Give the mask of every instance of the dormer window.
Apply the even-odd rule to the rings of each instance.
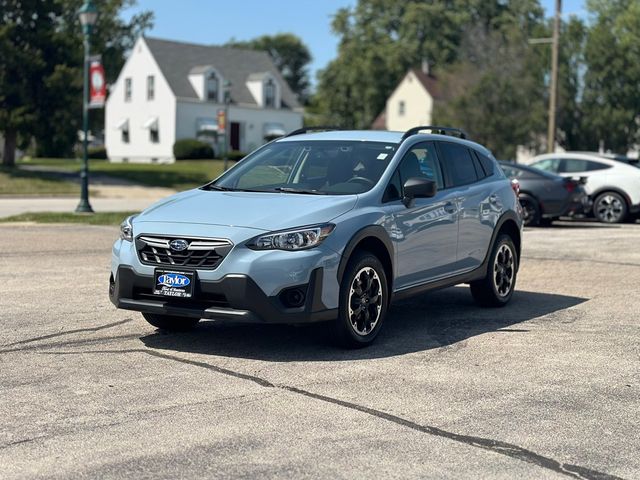
[[[266,107],[271,108],[275,108],[276,96],[276,88],[273,80],[271,78],[267,80],[264,87],[265,89],[265,98],[264,102]]]
[[[217,102],[219,98],[219,90],[220,82],[218,77],[215,72],[210,72],[207,77],[206,82],[206,97],[208,101],[212,101]]]

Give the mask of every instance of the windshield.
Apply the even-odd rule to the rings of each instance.
[[[379,142],[345,141],[289,141],[271,143],[249,156],[215,182],[203,188],[212,189],[293,193],[342,195],[362,193],[369,190],[377,183],[393,156],[397,145]]]

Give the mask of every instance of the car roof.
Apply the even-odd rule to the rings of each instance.
[[[364,141],[400,144],[405,132],[377,130],[331,130],[326,131],[306,133],[282,137],[275,142],[316,141]],[[480,151],[487,155],[491,155],[488,149],[477,143],[467,140],[462,139],[449,135],[418,133],[407,138],[425,141],[430,140],[448,141],[462,144]]]
[[[517,163],[514,163],[506,161],[499,161],[500,166],[517,169],[533,173],[533,174],[542,176],[550,179],[563,178],[553,173],[545,171],[534,167]]]
[[[601,156],[596,154],[585,153],[567,152],[558,152],[547,154],[539,155],[533,158],[531,162],[532,164],[541,160],[552,158],[556,158],[560,159],[564,158],[569,159],[577,159],[590,160],[604,163],[611,166],[620,165],[622,162],[617,161],[607,158]]]

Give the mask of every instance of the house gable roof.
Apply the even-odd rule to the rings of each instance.
[[[439,84],[435,76],[424,72],[423,70],[414,67],[411,71],[416,77],[421,84],[430,95],[435,99],[442,99],[442,92]]]
[[[280,83],[282,103],[283,108],[298,108],[300,105],[296,97],[266,52],[233,48],[192,44],[147,37],[143,38],[176,97],[199,99],[198,95],[189,81],[189,75],[206,67],[212,66],[227,80],[231,82],[231,90],[230,95],[232,103],[241,104],[258,105],[247,87],[246,83],[253,74],[269,72]]]

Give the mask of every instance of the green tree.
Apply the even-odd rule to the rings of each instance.
[[[410,0],[399,2],[392,0],[360,0],[354,9],[343,8],[338,11],[332,23],[333,32],[340,37],[338,57],[320,73],[318,91],[313,103],[317,106],[318,116],[326,123],[365,129],[383,108],[387,97],[409,68],[419,65],[425,59],[441,70],[459,59],[461,46],[467,32],[474,27],[504,35],[516,28],[522,32],[529,32],[539,20],[542,11],[537,0]]]
[[[298,95],[302,102],[305,102],[308,97],[309,81],[308,66],[312,59],[312,57],[308,48],[299,37],[290,33],[281,33],[274,35],[266,35],[247,41],[240,41],[232,40],[227,43],[227,46],[264,51],[268,53],[294,93]]]
[[[4,165],[14,165],[17,139],[36,137],[39,155],[67,155],[76,141],[76,134],[81,120],[83,51],[82,36],[76,13],[83,0],[0,0],[0,113],[0,130],[5,136]],[[95,2],[100,14],[92,39],[92,52],[102,54],[108,81],[114,81],[123,63],[125,54],[139,34],[151,25],[152,16],[148,11],[134,16],[127,23],[119,17],[121,11],[134,5],[135,0],[104,0]],[[97,111],[92,118],[92,129],[101,128],[103,121],[102,111]]]
[[[584,114],[584,127],[590,134],[585,140],[585,147],[591,150],[597,149],[601,140],[606,148],[624,153],[632,146],[640,141],[639,129],[640,109],[640,2],[636,0],[589,0],[586,5],[592,18],[592,24],[587,34],[585,49],[585,61],[586,67],[582,107]]]

